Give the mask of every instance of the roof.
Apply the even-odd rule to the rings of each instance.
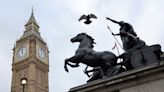
[[[33,23],[34,24],[39,27],[39,26],[36,21],[34,15],[33,11],[32,10],[31,16],[27,23],[24,25],[26,26]]]

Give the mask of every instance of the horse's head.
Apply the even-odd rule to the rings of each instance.
[[[86,37],[86,33],[81,33],[76,36],[72,38],[71,39],[72,44],[74,42],[80,42]]]
[[[71,39],[71,41],[72,43],[77,42],[83,42],[83,45],[82,46],[88,46],[92,48],[94,47],[93,44],[97,44],[93,41],[95,40],[90,36],[85,33],[81,33]],[[86,45],[84,45],[84,44],[85,44]]]

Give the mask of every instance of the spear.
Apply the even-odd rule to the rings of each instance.
[[[113,51],[116,47],[118,55],[120,55],[118,47],[116,41],[115,44],[113,48],[112,49]]]
[[[109,26],[106,27],[108,28],[115,39],[116,41],[122,49],[123,49],[123,48],[117,39],[114,35],[114,34],[111,30]]]

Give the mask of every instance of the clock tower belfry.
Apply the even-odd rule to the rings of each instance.
[[[49,53],[48,48],[46,44],[42,38],[41,38],[39,30],[39,26],[36,21],[34,17],[33,10],[31,16],[31,17],[25,25],[25,29],[23,35],[16,41],[16,45],[14,46],[13,53],[12,72],[12,77],[11,92],[49,92],[48,78],[49,66]],[[22,79],[26,79],[26,82],[22,81]],[[26,84],[22,84],[22,82],[24,83]]]

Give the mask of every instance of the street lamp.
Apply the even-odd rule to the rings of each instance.
[[[24,92],[25,85],[27,84],[27,78],[22,78],[21,81],[21,85],[23,85],[23,92]]]

